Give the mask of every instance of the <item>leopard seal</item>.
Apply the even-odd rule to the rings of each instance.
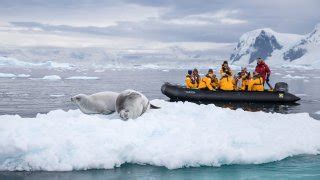
[[[149,109],[156,109],[160,108],[153,105],[149,102],[149,101],[146,96],[139,92],[131,89],[127,89],[127,90],[122,91],[119,95],[116,101],[116,110],[122,120],[135,119],[139,117]]]
[[[75,96],[71,98],[71,101],[75,103],[83,113],[88,114],[110,114],[116,111],[116,100],[119,94],[119,93],[108,91],[104,91],[106,92],[101,92],[90,95],[81,94],[75,95]]]

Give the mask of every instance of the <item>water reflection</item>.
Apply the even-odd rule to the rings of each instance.
[[[220,102],[216,102],[215,105],[219,107],[227,108],[235,110],[238,109],[242,109],[246,111],[255,112],[260,111],[267,112],[278,113],[287,114],[292,112],[292,109],[296,108],[294,107],[301,105],[298,103],[282,104],[276,103],[252,103],[238,102],[226,103]]]

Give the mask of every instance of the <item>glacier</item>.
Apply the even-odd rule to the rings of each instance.
[[[157,166],[163,166],[170,169],[189,167],[212,166],[218,166],[232,164],[258,164],[278,161],[288,157],[305,154],[316,155],[320,153],[320,122],[310,117],[307,113],[291,114],[284,114],[257,112],[246,112],[242,110],[233,110],[225,109],[211,105],[199,105],[186,102],[169,103],[163,100],[152,100],[153,103],[162,109],[150,110],[136,120],[121,121],[116,113],[108,116],[102,115],[89,115],[83,114],[78,110],[70,110],[66,112],[62,110],[57,110],[44,114],[39,114],[33,118],[23,118],[17,115],[0,115],[0,171],[64,171],[98,169],[111,169],[127,163],[146,164]]]

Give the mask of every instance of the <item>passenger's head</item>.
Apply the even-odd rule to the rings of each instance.
[[[198,70],[195,68],[194,67],[193,73],[194,75],[198,75]]]
[[[224,61],[222,65],[224,67],[228,67],[228,61]]]
[[[246,67],[242,67],[241,70],[243,72],[247,72],[247,68]]]
[[[232,75],[230,71],[226,71],[226,75],[231,76]]]
[[[257,60],[257,64],[259,65],[263,63],[263,59],[259,57]]]
[[[213,73],[213,69],[209,69],[208,71],[208,75],[211,76],[213,76],[214,72]]]
[[[187,74],[188,72],[188,75],[192,75],[192,70],[188,70]]]

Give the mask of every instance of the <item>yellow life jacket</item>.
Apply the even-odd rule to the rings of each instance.
[[[188,75],[186,75],[185,84],[186,84],[186,88],[197,88],[197,84],[196,83],[192,81],[191,77],[188,73]]]
[[[211,84],[211,78],[208,76],[204,77],[200,80],[200,82],[198,86],[199,89],[204,89],[208,88],[209,90],[213,90],[214,89]]]
[[[219,85],[221,90],[229,91],[234,90],[235,86],[235,80],[231,77],[233,76],[223,76],[220,80]]]
[[[264,91],[263,78],[261,77],[257,77],[259,78],[253,78],[249,83],[248,90],[251,91]]]
[[[211,80],[211,86],[215,89],[217,89],[219,86],[219,81],[216,77],[212,77]]]
[[[243,91],[248,90],[248,88],[250,80],[246,79],[242,79],[241,88],[239,88]]]
[[[241,76],[241,79],[242,83],[241,81],[241,86],[240,90],[245,91],[246,89],[247,91],[249,86],[250,80],[250,78],[249,80],[248,74]]]

